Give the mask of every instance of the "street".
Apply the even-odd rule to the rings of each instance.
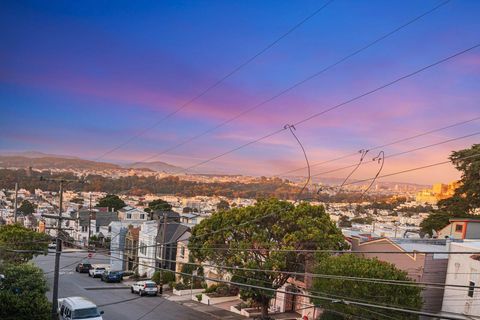
[[[86,257],[86,252],[66,252],[61,255],[59,286],[59,298],[71,296],[82,296],[88,298],[99,306],[99,309],[104,311],[103,319],[108,320],[130,320],[140,319],[147,320],[160,319],[164,320],[175,319],[196,319],[194,320],[212,319],[209,315],[186,307],[158,296],[156,297],[140,297],[131,293],[130,289],[126,289],[124,284],[103,283],[99,278],[90,278],[86,272],[82,274],[75,272],[76,264]],[[49,287],[48,298],[52,297],[54,261],[54,253],[49,253],[49,256],[39,256],[33,260],[45,272]],[[108,257],[100,254],[95,254],[92,258],[88,260],[93,264],[109,264]]]

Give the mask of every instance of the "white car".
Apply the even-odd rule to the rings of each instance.
[[[91,269],[89,271],[89,276],[95,278],[100,277],[104,274],[103,273],[107,271],[107,266],[101,265],[93,265]]]
[[[99,310],[95,304],[89,300],[83,297],[68,297],[66,298],[58,299],[58,312],[60,320],[72,320],[76,319],[93,320],[103,320],[102,315],[104,312]]]
[[[146,295],[157,295],[158,291],[158,287],[156,283],[152,281],[148,280],[146,281],[140,281],[135,283],[131,285],[131,292],[133,293],[137,293],[141,296]]]

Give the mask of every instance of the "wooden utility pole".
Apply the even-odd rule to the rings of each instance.
[[[17,211],[18,201],[17,203],[18,199],[18,183],[15,183],[15,191],[14,208],[14,223],[17,223]]]
[[[58,318],[57,311],[58,313],[58,291],[59,271],[60,259],[62,248],[62,240],[60,239],[60,235],[62,222],[62,218],[63,186],[63,181],[60,181],[59,209],[59,213],[57,225],[56,251],[55,257],[54,278],[53,288],[52,307],[52,319],[54,320]]]

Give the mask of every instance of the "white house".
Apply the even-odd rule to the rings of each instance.
[[[449,257],[446,281],[446,285],[461,285],[466,286],[463,288],[446,286],[444,292],[442,311],[448,314],[449,312],[463,314],[467,316],[476,316],[480,315],[480,289],[476,288],[480,285],[480,280],[479,276],[480,270],[480,254],[471,254],[471,252],[480,252],[480,241],[476,240],[469,241],[464,239],[464,242],[452,242],[450,245],[450,252],[470,252],[465,254],[450,254]]]
[[[138,252],[138,273],[141,275],[145,274],[150,278],[152,276],[155,270],[155,250],[156,240],[158,229],[158,223],[155,219],[151,221],[147,221],[142,223],[140,227],[139,237],[138,244],[139,247]]]
[[[119,220],[124,221],[129,221],[133,220],[137,221],[139,220],[146,221],[150,218],[149,217],[148,213],[144,212],[144,211],[134,207],[128,206],[127,206],[119,210],[118,211],[118,216]]]

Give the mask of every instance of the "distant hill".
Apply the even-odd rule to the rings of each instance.
[[[19,157],[34,158],[41,158],[50,157],[54,158],[73,159],[80,159],[80,158],[73,156],[62,155],[50,154],[45,153],[36,151],[26,151],[22,152],[1,152],[0,156]]]
[[[183,168],[159,161],[156,161],[152,162],[137,162],[127,165],[123,166],[127,168],[142,169],[148,169],[159,172],[174,173],[178,172],[183,170]]]
[[[110,169],[123,169],[119,165],[103,162],[98,162],[76,158],[64,158],[56,156],[50,157],[37,157],[15,156],[0,156],[0,167],[7,168],[26,168],[30,167],[38,169],[93,169],[101,170]]]

